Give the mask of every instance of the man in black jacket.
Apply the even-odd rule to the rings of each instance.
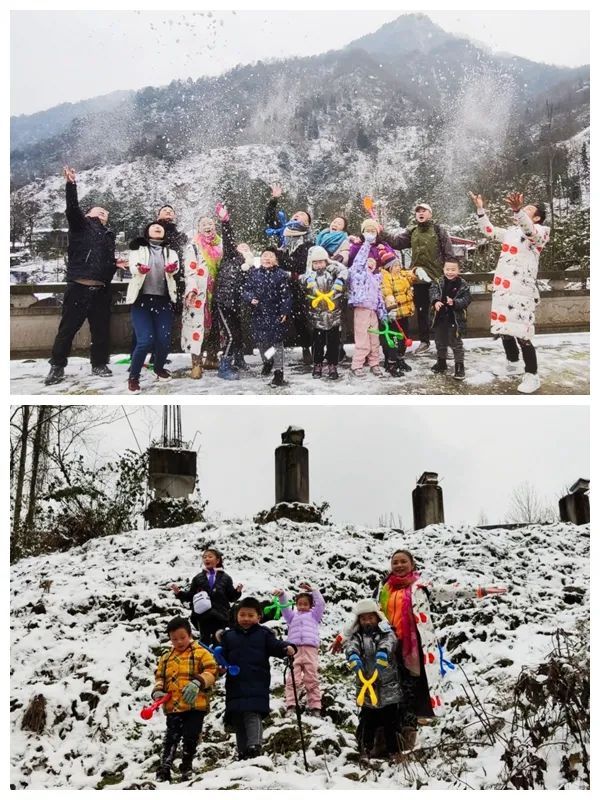
[[[93,374],[103,377],[113,375],[108,367],[109,355],[109,332],[111,297],[110,284],[117,268],[124,268],[128,265],[125,259],[115,260],[115,234],[107,228],[108,213],[103,207],[93,207],[86,214],[79,208],[75,171],[69,167],[64,167],[66,182],[66,214],[69,233],[67,279],[63,302],[62,316],[50,359],[51,369],[45,380],[46,385],[56,384],[64,380],[64,371],[75,336],[87,318],[90,327],[91,339],[90,357]]]

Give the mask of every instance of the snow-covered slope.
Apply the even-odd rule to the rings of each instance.
[[[310,772],[306,775],[296,741],[295,721],[282,717],[282,663],[274,660],[272,714],[265,730],[265,755],[248,763],[234,761],[234,739],[222,730],[223,686],[219,686],[207,723],[192,785],[202,789],[429,788],[500,787],[506,777],[502,739],[487,734],[466,695],[470,684],[501,735],[508,735],[513,712],[509,695],[522,667],[535,667],[547,658],[556,629],[564,629],[574,645],[585,645],[588,614],[588,573],[589,528],[561,524],[492,531],[468,527],[433,526],[407,535],[352,527],[303,525],[286,521],[260,526],[249,521],[236,520],[163,530],[138,531],[96,540],[69,552],[22,560],[12,568],[11,679],[12,784],[16,788],[95,788],[98,784],[124,788],[144,788],[154,777],[165,720],[159,715],[142,723],[138,711],[147,703],[158,652],[166,642],[165,625],[169,618],[183,610],[167,588],[172,581],[184,583],[199,570],[202,549],[213,542],[226,553],[226,570],[245,586],[244,592],[267,598],[275,585],[294,591],[302,579],[321,587],[328,603],[322,627],[321,662],[326,713],[323,719],[306,718]],[[358,763],[353,733],[356,720],[352,682],[341,659],[325,649],[343,625],[355,600],[371,595],[395,548],[409,547],[433,583],[503,584],[509,587],[508,595],[434,606],[436,625],[457,668],[446,678],[447,715],[435,725],[420,729],[418,749],[403,765]],[[544,785],[551,787],[585,788],[581,778],[571,776],[569,784],[560,769],[562,755],[577,751],[577,743],[561,735],[562,742],[545,749]],[[43,694],[47,701],[46,729],[39,735],[20,729],[25,709],[35,694]],[[458,736],[466,745],[451,749]],[[284,623],[270,622],[282,634]]]

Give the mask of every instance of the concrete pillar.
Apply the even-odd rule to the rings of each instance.
[[[589,487],[590,483],[588,479],[580,479],[569,489],[569,493],[559,500],[559,506],[560,518],[562,522],[569,522],[579,525],[590,523]]]
[[[194,491],[196,479],[196,468],[197,452],[176,448],[154,447],[148,449],[149,461],[149,472],[148,483],[150,488],[154,490],[155,498],[181,498],[189,496]]]
[[[290,502],[309,503],[309,458],[308,449],[303,446],[304,430],[290,426],[282,435],[282,443],[275,451],[275,503]]]
[[[424,472],[418,480],[416,488],[412,491],[413,515],[413,526],[415,530],[421,529],[431,524],[444,523],[443,495],[442,489],[438,484],[438,477],[437,473],[429,472]]]

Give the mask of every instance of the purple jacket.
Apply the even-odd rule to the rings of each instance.
[[[298,646],[304,645],[318,647],[320,642],[319,631],[319,624],[322,618],[325,607],[324,599],[318,589],[313,589],[311,593],[313,598],[313,606],[310,611],[302,612],[298,612],[297,609],[287,608],[282,609],[282,614],[288,626],[288,630],[287,641]],[[289,599],[284,595],[281,600],[282,603]]]
[[[377,261],[378,265],[381,266],[381,258],[382,252],[387,252],[392,254],[397,257],[397,254],[392,247],[392,246],[385,241],[380,241],[378,236],[375,241],[370,246],[368,257],[373,258]],[[348,266],[352,265],[357,254],[360,250],[364,241],[364,238],[363,241],[350,244],[348,259]]]
[[[381,289],[381,274],[368,271],[366,262],[372,245],[365,241],[358,250],[349,270],[348,287],[349,287],[348,300],[349,304],[356,307],[367,308],[376,312],[380,320],[387,316]]]

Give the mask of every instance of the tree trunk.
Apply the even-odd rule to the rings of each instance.
[[[39,490],[39,469],[42,456],[42,451],[47,439],[48,418],[51,410],[51,406],[37,406],[37,422],[34,430],[34,434],[32,450],[32,458],[30,479],[28,505],[24,526],[24,531],[30,531],[32,527]]]
[[[13,522],[13,536],[16,544],[19,537],[20,524],[27,458],[29,431],[29,424],[31,412],[31,407],[26,405],[22,409],[19,464],[16,481]]]

